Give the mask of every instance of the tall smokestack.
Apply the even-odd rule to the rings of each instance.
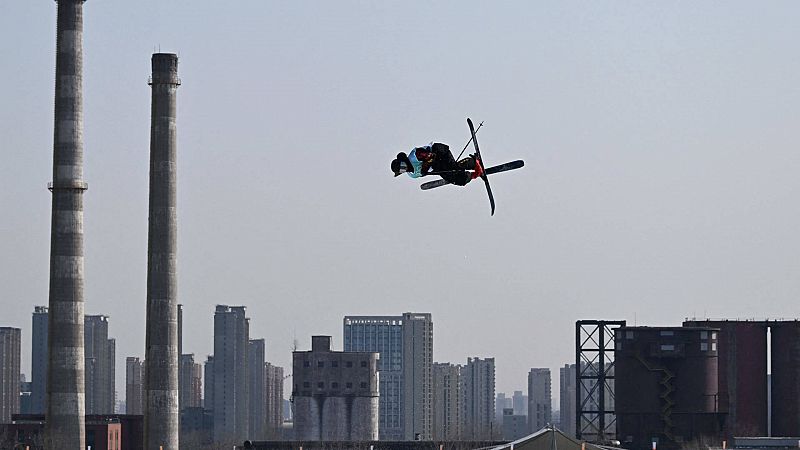
[[[177,73],[178,58],[175,54],[155,53],[152,57],[152,76],[149,83],[152,87],[148,259],[146,341],[145,396],[145,449],[178,450],[179,437],[178,384],[178,340],[177,269],[176,182],[176,92],[180,82]]]
[[[85,449],[84,324],[84,305],[83,194],[87,187],[83,179],[82,49],[83,15],[83,0],[57,0],[57,32],[55,88],[55,114],[53,180],[49,185],[52,195],[51,241],[50,263],[48,351],[45,441],[45,447],[49,449]]]

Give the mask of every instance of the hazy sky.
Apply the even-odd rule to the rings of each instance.
[[[117,390],[124,399],[124,357],[144,354],[150,106],[150,57],[155,49],[180,55],[178,103],[179,299],[185,305],[184,349],[201,361],[212,351],[214,304],[247,305],[253,338],[266,338],[268,360],[290,368],[292,340],[306,350],[312,334],[330,334],[340,350],[344,314],[433,313],[436,361],[463,363],[469,355],[497,358],[497,391],[525,390],[530,367],[551,367],[556,401],[559,366],[574,360],[574,320],[592,318],[623,319],[643,325],[678,325],[686,317],[797,317],[800,292],[800,189],[798,139],[800,116],[800,2],[474,1],[92,1],[85,3],[84,77],[86,313],[111,315],[111,335],[117,338]],[[0,1],[0,146],[3,158],[0,197],[0,326],[23,327],[23,372],[30,374],[30,330],[33,307],[47,304],[52,162],[56,3],[41,1]],[[478,136],[487,165],[524,158],[526,168],[491,178],[498,207],[493,218],[481,183],[422,192],[414,179],[392,177],[388,164],[396,153],[434,140],[449,143],[457,153],[468,140],[467,117],[486,123]]]

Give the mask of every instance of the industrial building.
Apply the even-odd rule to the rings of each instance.
[[[624,448],[635,449],[650,448],[655,440],[659,449],[673,449],[688,445],[720,444],[725,415],[719,407],[718,358],[718,329],[707,327],[623,327],[616,328],[615,338],[616,368],[616,409],[617,435]]]
[[[796,320],[686,320],[684,326],[710,326],[719,329],[719,373],[720,409],[728,414],[724,432],[726,439],[731,440],[735,437],[762,436],[800,437],[800,386],[797,381],[800,377],[800,322]],[[767,363],[768,341],[771,349],[771,389],[768,385]]]
[[[380,354],[379,366],[381,395],[379,412],[380,440],[398,440],[431,439],[433,423],[432,410],[433,366],[433,324],[431,313],[405,313],[399,316],[345,316],[343,322],[344,351],[376,352]]]
[[[114,450],[143,449],[143,417],[139,415],[134,415],[112,414],[114,415],[85,415],[85,422],[86,432],[84,438],[87,446],[94,450]],[[0,424],[0,449],[24,449],[37,450],[42,448],[43,436],[46,424],[44,415],[35,415],[19,414],[12,417],[11,424]],[[57,436],[55,440],[57,449],[69,448],[59,445]]]
[[[331,336],[313,336],[311,351],[293,351],[293,373],[294,431],[296,440],[321,441],[374,441],[378,439],[378,408],[379,404],[378,367],[379,354],[375,352],[340,352],[331,350]]]
[[[727,413],[724,429],[724,436],[729,440],[736,436],[768,436],[767,369],[767,326],[765,322],[713,320],[683,322],[685,327],[711,327],[717,329],[718,359],[719,411]]]

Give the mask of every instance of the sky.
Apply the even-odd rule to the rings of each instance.
[[[84,7],[85,233],[85,313],[110,315],[111,336],[117,339],[117,389],[124,398],[124,357],[144,355],[150,105],[150,56],[157,51],[179,54],[178,127],[178,296],[184,307],[184,349],[201,361],[213,351],[213,313],[215,304],[247,305],[252,338],[266,338],[268,361],[290,368],[293,342],[308,350],[311,335],[332,334],[335,349],[341,349],[343,315],[433,313],[436,362],[465,363],[467,357],[496,357],[498,393],[525,389],[531,367],[551,367],[556,410],[559,366],[574,361],[574,321],[581,319],[627,320],[630,325],[678,326],[684,318],[796,317],[800,287],[800,189],[798,139],[800,116],[800,3],[792,1],[753,2],[525,1],[157,1],[120,2],[89,0]],[[23,328],[23,372],[30,374],[30,323],[34,305],[47,305],[52,165],[56,3],[44,1],[0,2],[0,168],[0,325]],[[485,123],[478,136],[487,166],[524,158],[525,168],[490,177],[498,209],[492,218],[482,183],[420,191],[419,180],[392,176],[388,165],[395,154],[432,141],[448,143],[456,155],[470,137],[465,118]]]

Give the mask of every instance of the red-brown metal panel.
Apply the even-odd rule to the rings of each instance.
[[[659,449],[679,448],[686,442],[702,442],[715,443],[719,440],[724,415],[719,413],[718,394],[718,375],[717,329],[707,328],[667,327],[621,327],[616,330],[615,341],[616,381],[615,406],[617,417],[618,437],[626,448],[649,448],[651,439],[659,438]]]
[[[772,383],[771,388],[772,410],[772,436],[800,436],[800,322],[794,321],[788,322],[770,322],[771,336]]]
[[[767,369],[767,323],[762,321],[689,321],[683,326],[707,326],[721,329],[718,337],[720,410],[728,413],[725,430],[725,437],[768,436]]]

